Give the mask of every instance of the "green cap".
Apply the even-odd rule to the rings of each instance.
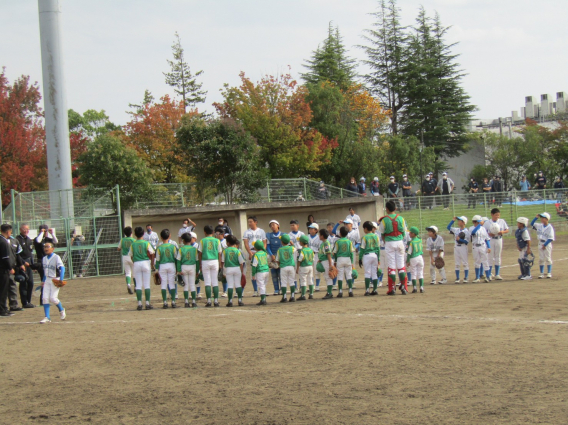
[[[280,237],[281,241],[283,245],[288,245],[290,242],[290,236],[287,234],[282,234]]]
[[[419,229],[415,226],[414,226],[409,229],[409,232],[415,234],[415,235],[419,235],[420,233]]]
[[[299,243],[305,244],[309,244],[309,240],[308,236],[304,235],[302,235],[299,240],[301,242]]]
[[[262,240],[258,240],[254,242],[254,247],[256,251],[263,251],[265,249],[264,244]]]

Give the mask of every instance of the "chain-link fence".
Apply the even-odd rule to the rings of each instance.
[[[417,226],[421,232],[421,236],[424,240],[427,236],[426,227],[435,225],[447,242],[452,238],[446,229],[453,217],[464,216],[468,218],[468,227],[471,226],[471,220],[474,215],[491,218],[491,210],[498,207],[502,217],[508,224],[511,230],[508,236],[513,236],[516,228],[516,221],[518,217],[528,217],[530,222],[538,213],[547,212],[551,215],[551,222],[557,231],[563,231],[568,230],[568,189],[552,189],[548,190],[514,191],[509,192],[428,196],[421,196],[401,198],[385,198],[384,203],[391,201],[395,202],[399,213],[405,218],[408,227]]]

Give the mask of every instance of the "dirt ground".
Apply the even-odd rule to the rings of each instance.
[[[555,244],[553,278],[549,280],[517,281],[518,269],[512,239],[506,242],[502,283],[427,285],[425,294],[387,297],[382,287],[380,297],[363,297],[363,283],[358,282],[354,298],[322,300],[323,292],[316,293],[316,300],[284,304],[278,303],[276,297],[268,297],[269,306],[257,307],[247,286],[246,307],[210,308],[162,310],[159,291],[153,290],[154,310],[137,312],[135,297],[127,294],[122,278],[74,280],[59,292],[68,314],[68,320],[61,322],[54,306],[51,325],[39,325],[43,311],[36,307],[0,321],[2,396],[0,400],[0,423],[78,423],[161,424],[165,423],[330,424],[376,423],[393,424],[457,424],[536,423],[559,424],[568,422],[568,316],[568,237]],[[453,257],[447,256],[448,276],[453,278]]]

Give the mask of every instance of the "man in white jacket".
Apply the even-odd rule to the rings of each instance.
[[[450,199],[450,195],[453,191],[455,186],[453,180],[449,178],[445,171],[442,175],[442,179],[438,182],[436,190],[442,195],[442,202],[445,210],[449,210]]]

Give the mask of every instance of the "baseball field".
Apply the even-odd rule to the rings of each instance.
[[[425,294],[387,297],[384,286],[379,297],[364,297],[363,283],[359,280],[354,298],[322,300],[324,292],[316,292],[316,300],[283,304],[270,295],[267,307],[256,307],[250,286],[246,288],[245,307],[205,309],[203,300],[197,309],[162,310],[159,291],[153,290],[154,311],[136,311],[135,295],[127,295],[123,277],[73,280],[59,294],[67,310],[67,321],[59,321],[56,309],[52,307],[52,324],[40,325],[42,309],[30,309],[0,321],[2,396],[0,402],[1,423],[69,423],[88,422],[104,424],[226,423],[266,424],[470,424],[525,423],[559,424],[568,422],[568,237],[559,235],[553,254],[555,262],[552,279],[519,281],[514,240],[506,239],[502,275],[505,280],[497,283],[427,285]],[[453,259],[450,252],[446,258],[448,277],[453,277]],[[539,275],[536,264],[532,275]]]

